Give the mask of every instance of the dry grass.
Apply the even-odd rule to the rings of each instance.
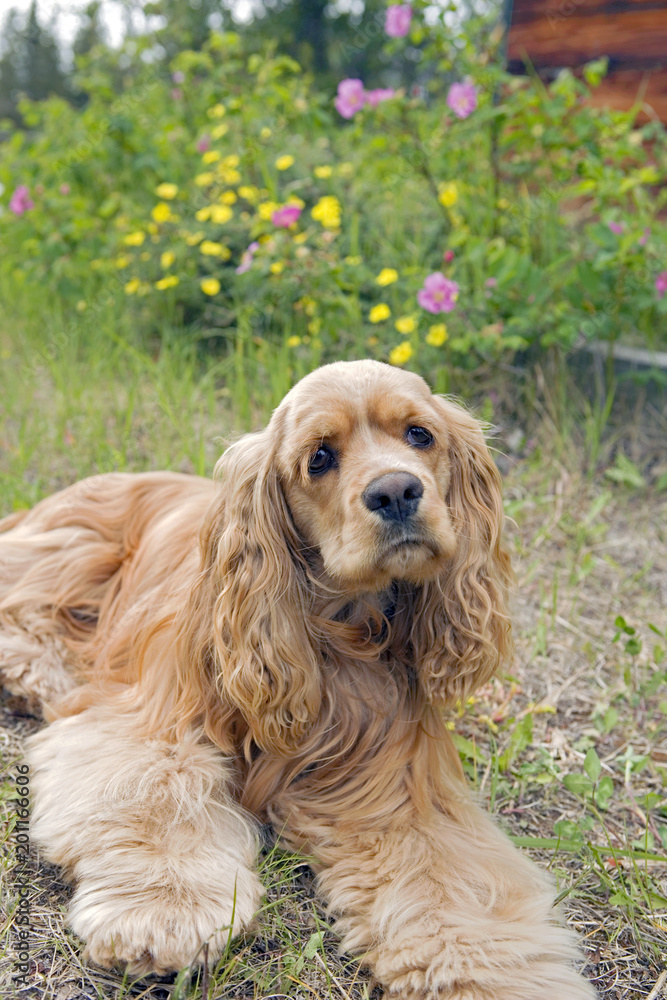
[[[555,873],[569,920],[582,935],[586,953],[585,972],[607,1000],[656,1000],[664,994],[667,929],[667,750],[664,719],[667,708],[666,667],[652,647],[667,644],[648,628],[650,623],[664,631],[667,600],[667,495],[624,486],[601,476],[589,481],[548,457],[545,449],[510,465],[506,477],[507,511],[517,524],[509,529],[519,575],[515,605],[516,665],[512,676],[499,679],[478,694],[455,721],[461,753],[479,797],[526,850]],[[314,892],[308,865],[267,845],[261,866],[268,896],[254,935],[233,943],[206,984],[199,974],[136,982],[83,964],[81,943],[68,932],[64,921],[69,891],[57,870],[32,856],[26,863],[15,854],[12,832],[15,763],[20,760],[22,739],[39,725],[6,698],[0,720],[0,742],[5,773],[2,794],[6,834],[2,865],[5,916],[0,954],[0,996],[65,1000],[141,998],[367,998],[380,996],[357,965],[338,956],[336,940]],[[76,413],[61,412],[50,459],[28,442],[40,429],[39,415],[27,417],[14,410],[3,433],[15,449],[0,464],[13,475],[4,500],[42,491],[100,466],[84,467],[95,441],[83,439]],[[161,403],[136,387],[133,401],[121,390],[122,402],[96,425],[105,427],[105,455],[113,455],[119,441],[144,441],[146,455],[163,455],[173,446],[172,467],[196,465],[196,457],[185,453],[177,420],[171,435],[159,436]],[[31,925],[29,987],[14,980],[17,887],[27,886]],[[207,423],[218,406],[212,396],[197,418]],[[637,633],[616,635],[618,615]],[[122,467],[147,467],[126,451]],[[37,477],[26,489],[17,485],[20,474]],[[16,452],[17,427],[22,428],[22,453]],[[206,455],[217,428],[205,437]]]

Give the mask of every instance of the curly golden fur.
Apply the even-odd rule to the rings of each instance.
[[[553,909],[550,879],[517,852],[470,797],[442,710],[464,698],[511,655],[506,602],[512,569],[502,539],[500,480],[477,421],[458,405],[433,395],[419,377],[373,361],[328,364],[302,380],[283,400],[265,430],[245,436],[223,453],[213,481],[166,473],[110,474],[83,481],[2,523],[0,537],[0,667],[6,687],[44,703],[49,724],[28,747],[34,787],[33,836],[47,858],[63,866],[75,884],[69,920],[94,962],[127,965],[134,974],[177,969],[193,960],[206,940],[214,957],[232,932],[251,922],[262,892],[253,868],[257,820],[272,822],[288,844],[309,851],[344,942],[384,984],[387,996],[413,1000],[590,1000],[594,991],[573,969],[577,946]]]

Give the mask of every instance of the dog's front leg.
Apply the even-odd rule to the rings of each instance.
[[[201,945],[209,940],[211,958],[219,955],[229,937],[251,921],[260,900],[261,886],[252,868],[256,847],[254,829],[226,792],[227,769],[219,751],[192,735],[180,743],[142,737],[136,717],[105,705],[55,722],[30,740],[27,756],[32,772],[33,807],[32,835],[47,858],[63,867],[76,884],[69,915],[70,926],[87,944],[87,955],[102,966],[126,965],[133,975],[176,970],[201,957]]]
[[[455,815],[435,814],[428,820],[406,814],[379,833],[332,832],[332,838],[312,848],[323,865],[319,880],[343,935],[343,946],[361,957],[386,989],[385,997],[403,1000],[552,1000],[592,1000],[595,991],[572,967],[579,957],[575,939],[552,908],[554,891],[549,878],[518,851],[477,806],[470,801],[455,803]]]

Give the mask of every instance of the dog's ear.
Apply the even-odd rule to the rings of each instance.
[[[215,471],[221,482],[221,493],[206,517],[201,535],[202,567],[189,613],[199,620],[187,645],[195,661],[190,668],[212,677],[221,703],[239,710],[258,746],[282,753],[294,748],[317,716],[321,699],[318,643],[310,635],[309,585],[300,542],[276,471],[274,436],[270,429],[244,437],[226,450]]]
[[[457,404],[436,397],[435,403],[441,414],[449,440],[450,481],[446,498],[457,540],[456,551],[445,572],[437,579],[426,584],[416,596],[412,610],[411,641],[416,667],[429,699],[445,705],[463,700],[470,691],[487,681],[511,651],[510,627],[506,609],[508,590],[513,578],[509,556],[502,543],[503,513],[500,476],[489,452],[480,423]]]

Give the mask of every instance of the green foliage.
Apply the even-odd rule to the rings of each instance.
[[[108,308],[149,339],[174,326],[215,352],[233,358],[237,377],[270,367],[277,350],[294,375],[333,357],[375,356],[427,372],[446,390],[449,371],[511,360],[519,352],[567,351],[584,337],[613,341],[621,335],[654,344],[664,335],[667,301],[654,287],[667,237],[660,215],[667,201],[655,163],[665,156],[665,133],[654,124],[637,129],[634,113],[603,112],[587,106],[588,86],[565,72],[550,85],[504,76],[499,59],[500,36],[485,19],[469,20],[464,30],[423,23],[417,3],[409,38],[385,40],[385,58],[396,60],[402,50],[419,52],[422,89],[364,109],[346,123],[333,108],[333,94],[315,90],[296,62],[272,49],[252,53],[238,34],[212,32],[199,48],[177,52],[168,67],[147,61],[153,42],[147,37],[130,38],[120,54],[99,47],[81,61],[75,87],[89,97],[82,111],[58,99],[20,104],[28,130],[11,133],[0,170],[6,200],[20,184],[28,185],[35,206],[20,216],[6,210],[0,218],[3,252],[0,275],[17,311],[34,308],[36,294],[61,301],[71,331]],[[418,305],[416,295],[429,273],[442,272],[460,287],[454,310],[436,317]],[[450,113],[443,98],[450,83],[474,77],[480,106],[464,120]],[[274,225],[273,212],[289,203],[302,208],[301,218],[287,229]],[[621,456],[610,476],[638,486],[634,470]],[[595,85],[604,69],[595,63],[585,75]],[[246,250],[258,243],[249,268]]]

